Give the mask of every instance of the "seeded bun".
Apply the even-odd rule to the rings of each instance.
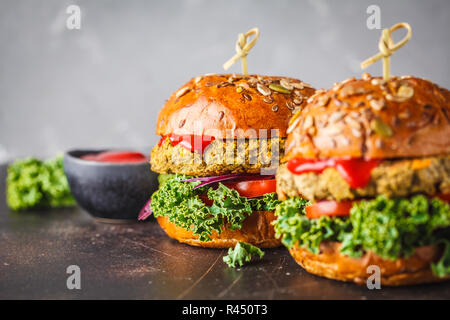
[[[271,136],[270,129],[279,129],[279,137],[285,137],[289,119],[295,111],[304,106],[307,100],[315,91],[311,86],[296,79],[281,77],[274,77],[251,75],[237,75],[227,74],[223,75],[204,75],[192,79],[172,94],[158,115],[156,134],[160,136],[165,136],[170,134],[187,135],[206,135],[218,138],[259,138],[259,129],[267,130],[267,137]],[[246,132],[249,128],[256,130],[256,135]]]
[[[342,255],[339,251],[341,244],[336,242],[323,242],[320,247],[321,251],[319,254],[315,254],[306,249],[296,246],[289,250],[291,254],[299,265],[309,272],[313,274],[331,279],[343,281],[354,282],[361,285],[365,285],[369,277],[373,274],[373,270],[366,270],[370,265],[380,267],[381,286],[395,286],[408,285],[437,282],[448,280],[450,277],[439,278],[433,275],[429,264],[439,259],[442,252],[439,247],[433,246],[419,247],[409,258],[392,260],[382,258],[370,252],[359,258],[353,258]]]
[[[226,225],[219,236],[214,230],[210,241],[199,241],[197,236],[193,235],[193,233],[175,225],[169,221],[167,217],[157,217],[158,223],[167,234],[170,237],[184,243],[194,246],[213,248],[232,248],[240,241],[246,242],[261,248],[269,248],[281,246],[281,241],[275,238],[275,232],[271,223],[275,220],[274,213],[269,211],[255,211],[248,217],[244,221],[241,229],[229,230]]]
[[[309,158],[351,157],[356,158],[398,158],[440,155],[450,153],[450,92],[426,80],[410,76],[392,77],[388,82],[365,73],[361,79],[349,79],[337,84],[329,91],[319,90],[309,99],[306,106],[301,112],[297,112],[290,121],[284,162],[296,157]]]

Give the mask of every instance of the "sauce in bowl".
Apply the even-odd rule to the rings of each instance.
[[[88,154],[81,156],[80,159],[92,161],[111,163],[134,163],[145,162],[149,159],[143,154],[139,152],[129,151],[104,151],[104,152]]]

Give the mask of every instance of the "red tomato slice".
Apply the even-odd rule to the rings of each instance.
[[[353,205],[353,201],[343,201],[339,202],[335,201],[320,201],[305,208],[306,212],[306,216],[310,219],[314,219],[319,218],[322,216],[348,216]],[[436,197],[450,203],[450,194],[437,194],[432,197]]]
[[[223,184],[232,189],[237,190],[240,196],[249,198],[263,196],[264,194],[276,192],[276,179],[267,179],[265,180],[255,180],[232,182],[224,182]]]
[[[213,204],[213,200],[210,200],[207,195],[208,194],[200,194],[199,196],[200,200],[208,206],[212,206]]]
[[[306,216],[310,219],[314,219],[319,218],[323,216],[348,216],[353,205],[353,201],[343,201],[339,202],[335,201],[320,201],[311,205],[310,205],[305,208],[306,212]]]
[[[434,196],[439,198],[440,198],[440,199],[450,203],[450,194],[437,194]]]
[[[276,191],[276,179],[268,179],[266,180],[255,180],[235,182],[223,182],[223,184],[232,189],[236,190],[241,196],[249,198],[262,196],[267,193],[272,193]],[[200,200],[208,206],[212,206],[213,201],[208,198],[207,194],[200,194],[199,196]]]

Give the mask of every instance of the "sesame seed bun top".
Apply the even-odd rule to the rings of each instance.
[[[365,73],[361,79],[349,79],[337,84],[329,90],[317,90],[303,110],[296,113],[290,121],[284,161],[296,158],[323,158],[344,157],[377,159],[430,156],[450,153],[450,92],[429,81],[411,76],[392,77],[388,82]]]
[[[244,138],[259,137],[259,129],[268,130],[267,137],[271,136],[270,129],[279,129],[278,137],[286,137],[286,131],[290,117],[297,110],[306,105],[306,101],[315,91],[311,86],[298,80],[284,77],[274,77],[254,75],[244,75],[230,74],[218,75],[214,74],[201,76],[192,79],[172,94],[160,112],[158,117],[156,133],[161,136],[172,134],[185,135],[208,135],[217,138]]]

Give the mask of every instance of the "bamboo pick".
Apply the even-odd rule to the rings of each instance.
[[[361,63],[361,68],[364,69],[375,62],[382,58],[383,58],[383,79],[387,81],[390,77],[390,56],[397,50],[405,45],[410,39],[412,35],[412,30],[410,25],[406,22],[402,22],[395,25],[390,28],[383,29],[382,34],[380,38],[378,46],[380,51],[379,53],[369,58]],[[401,28],[407,29],[407,33],[405,37],[399,42],[395,45],[392,39],[392,33]]]
[[[238,39],[235,46],[236,54],[226,62],[224,63],[223,67],[226,71],[228,69],[235,63],[241,58],[242,64],[242,70],[244,75],[248,74],[247,60],[247,56],[249,52],[253,47],[256,43],[259,38],[259,28],[254,28],[245,33],[246,34],[241,33],[238,35]],[[247,41],[251,35],[255,36],[248,42]]]

